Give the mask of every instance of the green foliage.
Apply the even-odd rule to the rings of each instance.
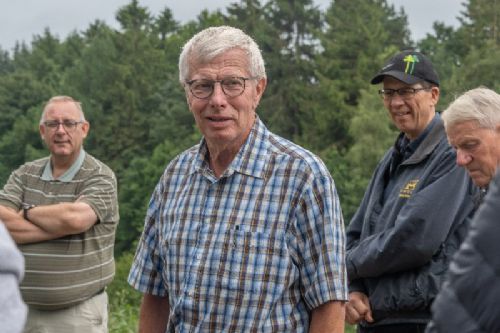
[[[406,48],[410,46],[409,33],[407,26],[407,19],[404,13],[397,14],[392,6],[388,6],[386,0],[337,0],[332,2],[325,15],[326,28],[324,33],[320,36],[324,49],[318,56],[317,61],[320,69],[325,77],[333,79],[337,89],[343,92],[345,101],[349,105],[356,106],[359,98],[360,89],[369,85],[369,79],[379,70],[381,62],[378,56],[383,53],[387,47],[393,46],[397,50]]]
[[[117,243],[115,247],[117,253],[134,248],[133,243],[138,239],[143,228],[147,205],[155,187],[165,168],[169,161],[181,152],[191,146],[199,139],[197,135],[193,134],[182,143],[177,144],[170,141],[166,141],[156,147],[151,157],[141,157],[134,159],[126,171],[120,184],[119,198],[120,206],[121,221],[117,231]]]
[[[38,118],[35,124],[32,115],[33,111],[38,112],[34,109],[30,109],[27,114],[19,116],[17,117],[12,125],[12,130],[6,131],[6,133],[0,137],[0,179],[4,182],[6,181],[11,171],[21,165],[26,161],[41,157],[38,152],[42,147],[38,130]]]
[[[47,155],[38,132],[38,123],[44,102],[54,95],[70,95],[82,101],[85,114],[91,124],[90,134],[85,143],[86,150],[112,167],[118,177],[121,220],[116,237],[117,275],[109,289],[111,310],[110,325],[112,332],[134,332],[136,327],[140,295],[132,290],[125,282],[143,223],[148,201],[165,167],[178,153],[198,142],[200,137],[186,103],[183,87],[179,84],[177,62],[182,45],[195,33],[209,26],[226,24],[239,27],[254,37],[261,49],[266,63],[268,85],[258,110],[260,116],[271,130],[304,146],[321,156],[335,179],[346,224],[357,208],[376,164],[395,139],[396,133],[370,80],[385,60],[397,51],[414,45],[409,36],[407,17],[403,11],[398,12],[384,0],[334,0],[323,13],[309,0],[242,0],[229,5],[226,13],[202,11],[195,20],[184,24],[175,21],[169,7],[155,15],[135,0],[117,10],[118,30],[96,19],[84,32],[73,32],[64,40],[57,39],[48,29],[35,36],[30,46],[18,43],[11,55],[0,48],[0,178],[4,183],[11,171],[23,163]],[[483,0],[468,0],[464,4],[460,27],[456,29],[435,22],[433,32],[417,43],[418,48],[431,57],[441,77],[441,105],[446,106],[456,94],[480,85],[499,90],[499,1]],[[346,332],[354,332],[354,327],[347,327]]]
[[[110,313],[108,326],[110,333],[133,333],[137,331],[137,327],[140,302],[142,298],[142,294],[135,290],[127,283],[127,279],[130,267],[132,263],[134,254],[130,252],[122,255],[116,261],[116,268],[115,277],[112,283],[108,286],[107,290],[109,301],[109,307]]]
[[[346,324],[345,331],[345,333],[354,333],[356,332],[356,328],[357,327],[353,326]]]
[[[341,204],[346,225],[354,214],[360,202],[373,171],[386,150],[392,145],[397,135],[397,132],[391,122],[376,92],[376,88],[372,86],[369,90],[361,90],[360,95],[360,100],[358,108],[354,110],[349,130],[350,135],[354,138],[354,143],[342,154],[329,150],[327,154],[322,156],[330,170],[337,184],[341,200]]]
[[[500,55],[500,45],[489,41],[483,46],[479,48],[471,50],[468,55],[464,58],[464,65],[455,68],[450,78],[448,86],[451,94],[447,100],[448,103],[455,97],[468,90],[482,85],[500,92],[500,82],[498,79],[498,74],[500,67],[499,63]]]

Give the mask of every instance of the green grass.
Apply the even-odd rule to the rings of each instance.
[[[110,333],[133,333],[137,332],[137,327],[139,310],[142,294],[133,289],[127,282],[127,277],[133,258],[133,254],[129,253],[121,256],[116,261],[116,272],[114,280],[107,289],[109,300],[109,321],[108,325]]]
[[[345,331],[345,333],[356,333],[356,326],[352,326],[348,324],[346,324]]]

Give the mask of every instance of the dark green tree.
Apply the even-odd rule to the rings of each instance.
[[[326,29],[321,35],[321,40],[323,51],[317,61],[318,70],[322,72],[325,77],[336,80],[337,89],[344,93],[345,101],[348,105],[356,106],[362,88],[366,87],[370,78],[377,72],[380,67],[377,56],[385,52],[386,47],[395,46],[396,51],[413,46],[409,34],[407,17],[403,10],[397,13],[392,5],[388,5],[386,0],[335,0],[327,10],[325,17]]]
[[[179,23],[174,20],[172,12],[169,8],[165,8],[160,14],[154,21],[153,26],[153,32],[158,34],[160,41],[165,42],[166,38],[176,32],[179,28]]]
[[[297,0],[291,1],[275,0],[269,2],[264,9],[264,19],[270,24],[263,27],[268,34],[263,43],[264,47],[263,52],[267,66],[268,86],[261,104],[260,113],[267,122],[272,130],[287,138],[298,139],[303,133],[301,126],[303,113],[308,112],[308,103],[311,97],[311,86],[314,81],[314,74],[312,61],[318,45],[316,34],[321,25],[320,13],[311,0]]]

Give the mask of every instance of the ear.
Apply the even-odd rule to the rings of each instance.
[[[42,140],[44,140],[45,130],[45,126],[41,124],[39,126],[39,132]]]
[[[87,121],[86,121],[81,125],[82,131],[82,138],[86,138],[88,134],[90,127],[90,123]]]
[[[440,95],[440,91],[439,87],[433,86],[431,89],[432,100],[433,100],[434,105],[438,105],[437,104],[439,100]]]
[[[264,92],[267,85],[267,80],[266,78],[263,78],[259,79],[255,87],[254,107],[254,111],[256,109]]]
[[[189,110],[191,111],[192,102],[192,98],[193,98],[191,94],[190,93],[189,88],[186,83],[183,86],[187,103],[188,105]]]

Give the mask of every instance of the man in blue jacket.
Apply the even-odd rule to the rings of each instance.
[[[466,92],[452,103],[443,114],[447,134],[450,142],[457,152],[457,164],[464,167],[476,184],[485,190],[492,183],[481,209],[475,217],[465,240],[450,265],[446,280],[432,307],[432,321],[428,327],[428,333],[445,332],[500,332],[500,278],[498,274],[500,270],[499,244],[500,226],[499,220],[500,212],[500,173],[495,176],[500,160],[500,96],[495,91],[482,87]]]
[[[389,149],[377,166],[363,199],[347,230],[347,255],[346,260],[350,296],[346,311],[346,322],[358,325],[358,332],[423,332],[430,318],[430,306],[440,288],[444,275],[452,256],[462,242],[469,218],[476,208],[475,200],[479,190],[471,183],[466,171],[455,164],[456,154],[448,143],[442,120],[436,110],[440,93],[438,76],[429,59],[418,51],[404,51],[391,58],[371,81],[372,85],[382,83],[382,88],[379,92],[394,124],[401,132],[393,147]]]

